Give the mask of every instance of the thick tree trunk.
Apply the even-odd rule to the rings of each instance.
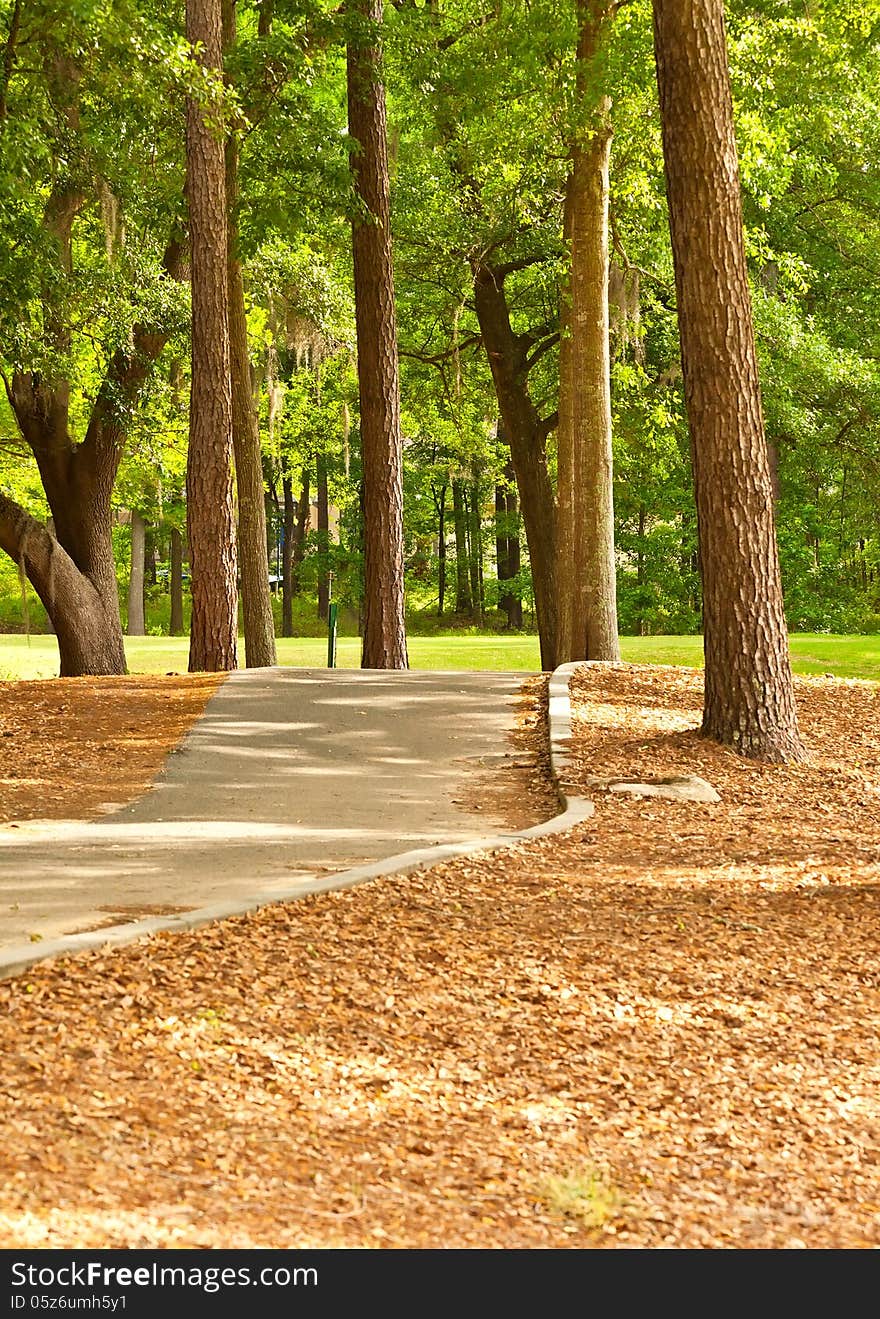
[[[654,33],[685,392],[692,446],[703,590],[705,669],[703,733],[752,757],[778,762],[800,759],[804,754],[798,731],[780,583],[771,480],[763,422],[743,233],[740,188],[729,76],[723,0],[654,0]]]
[[[46,528],[12,500],[0,493],[0,547],[21,565],[52,620],[58,643],[61,677],[118,674],[126,672],[114,568],[112,597],[108,589],[109,568],[113,568],[111,552],[109,566],[93,558],[92,564],[95,580],[85,573],[59,542]],[[87,525],[82,528],[84,540],[89,529]],[[109,526],[105,544],[109,549]],[[79,520],[88,521],[88,512]]]
[[[192,300],[192,371],[187,479],[187,506],[192,596],[189,671],[222,671],[236,668],[237,584],[232,475],[232,420],[227,269],[226,177],[224,145],[196,102],[189,98],[186,113],[187,196],[190,222]],[[186,0],[186,32],[189,42],[198,49],[196,57],[205,68],[218,74],[222,67],[221,0]]]
[[[364,668],[406,669],[408,665],[405,634],[402,487],[402,452],[390,216],[390,190],[388,170],[385,95],[381,77],[381,52],[374,34],[364,35],[365,23],[375,28],[382,20],[382,0],[348,0],[348,15],[361,25],[361,33],[353,32],[348,41],[347,62],[349,134],[353,145],[351,165],[358,202],[368,212],[353,219],[353,251],[364,498],[364,628],[362,662]]]
[[[617,626],[608,300],[609,254],[608,230],[609,168],[611,142],[610,105],[596,87],[596,57],[600,50],[608,13],[607,0],[580,0],[581,32],[578,47],[578,99],[582,106],[591,98],[596,105],[588,126],[571,146],[564,214],[564,232],[569,251],[569,271],[562,299],[562,338],[560,342],[557,511],[558,556],[556,581],[558,601],[556,661],[620,659]]]
[[[268,574],[267,538],[264,489],[258,419],[253,400],[242,272],[238,251],[238,140],[230,135],[226,145],[226,189],[228,256],[228,304],[232,406],[232,434],[238,502],[237,542],[246,664],[251,668],[273,666],[276,662],[274,623]],[[225,50],[231,50],[236,38],[236,0],[223,0],[223,33]]]
[[[145,600],[146,525],[138,510],[132,509],[130,514],[131,520],[131,557],[127,601],[127,635],[132,636],[144,636],[146,631],[145,622]]]
[[[293,637],[292,603],[294,590],[293,574],[294,552],[295,503],[293,498],[292,480],[291,475],[282,475],[283,504],[282,586],[282,637]]]
[[[184,635],[183,585],[183,537],[178,528],[171,527],[170,537],[170,636]]]
[[[509,593],[505,592],[503,585],[510,577],[508,558],[507,511],[507,491],[501,483],[495,483],[495,531],[496,553],[496,576],[498,584],[498,609],[507,613],[510,598]]]
[[[554,497],[546,460],[546,438],[550,427],[540,417],[530,397],[527,385],[529,344],[513,332],[502,277],[489,266],[477,264],[474,269],[475,308],[484,346],[492,373],[499,408],[514,467],[528,546],[543,669],[552,669],[556,662],[556,599],[555,576],[556,533]]]
[[[319,454],[316,460],[317,516],[318,547],[321,558],[318,575],[317,605],[319,618],[327,623],[329,617],[330,585],[328,562],[329,546],[329,501],[326,459],[323,455]]]
[[[467,520],[465,502],[464,483],[460,478],[452,481],[454,531],[456,566],[456,597],[455,610],[457,614],[472,613],[472,600],[469,573],[469,562],[467,538]]]

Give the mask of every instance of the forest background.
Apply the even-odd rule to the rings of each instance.
[[[410,632],[534,629],[532,578],[510,459],[475,301],[476,275],[489,269],[503,298],[524,392],[542,429],[551,481],[555,481],[561,290],[566,262],[563,216],[576,79],[577,11],[562,0],[498,4],[389,5],[383,24],[401,381],[407,614]],[[185,104],[206,78],[184,40],[182,6],[103,0],[58,4],[7,0],[0,8],[0,361],[7,387],[22,370],[66,381],[71,432],[84,439],[115,359],[147,325],[156,348],[127,420],[125,447],[113,489],[113,566],[128,632],[182,632],[188,623],[185,482],[189,387],[187,280],[169,277],[169,240],[183,216]],[[794,631],[880,632],[878,261],[880,225],[877,4],[766,3],[728,5],[728,27],[748,251],[787,621]],[[267,557],[279,634],[317,635],[326,619],[330,573],[345,632],[356,633],[362,589],[361,465],[351,260],[352,183],[346,122],[345,13],[326,3],[242,3],[220,113],[235,126],[239,157],[238,224],[253,397],[259,417],[267,519]],[[623,634],[695,633],[702,622],[695,518],[682,388],[649,4],[620,5],[602,67],[611,102],[610,288],[618,621]],[[43,475],[6,398],[0,400],[0,486],[8,502],[48,522]],[[0,558],[0,630],[46,630],[46,615],[34,593],[23,594],[15,555]],[[71,215],[47,215],[47,196],[68,179]],[[70,221],[65,259],[58,262],[59,226]]]

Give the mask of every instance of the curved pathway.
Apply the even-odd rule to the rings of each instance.
[[[152,915],[162,915],[291,888],[325,874],[417,848],[482,838],[500,822],[458,800],[470,779],[471,796],[481,774],[513,751],[506,737],[524,674],[277,669],[239,671],[219,689],[146,796],[98,822],[31,822],[0,827],[0,951]]]

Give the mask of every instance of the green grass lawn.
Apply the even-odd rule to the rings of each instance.
[[[525,636],[411,636],[408,647],[413,669],[538,670],[539,660],[537,638]],[[791,645],[795,671],[805,673],[828,673],[837,676],[880,680],[880,636],[835,636],[824,634],[792,634]],[[0,635],[0,679],[53,677],[58,673],[57,645],[52,636]],[[622,658],[635,662],[698,665],[702,664],[702,638],[694,636],[622,637]],[[129,665],[133,673],[184,672],[187,666],[188,640],[183,638],[149,637],[125,639]],[[326,663],[326,639],[314,638],[278,639],[279,663],[297,667],[324,667]],[[355,638],[339,638],[337,658],[340,667],[359,666],[359,641]],[[244,658],[244,645],[240,645],[240,660]]]

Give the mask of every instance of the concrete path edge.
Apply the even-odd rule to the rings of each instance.
[[[234,916],[246,915],[272,904],[293,901],[303,897],[350,888],[370,880],[414,873],[461,856],[502,850],[524,840],[549,836],[568,830],[594,814],[595,803],[570,791],[570,767],[571,711],[569,682],[578,662],[562,664],[549,676],[548,713],[551,773],[560,799],[561,812],[549,820],[521,831],[500,833],[469,841],[417,849],[310,881],[299,881],[288,890],[254,893],[247,900],[210,905],[172,916],[152,917],[88,933],[67,935],[44,943],[13,946],[0,953],[0,980],[13,977],[42,962],[137,942],[160,932],[190,930]]]

